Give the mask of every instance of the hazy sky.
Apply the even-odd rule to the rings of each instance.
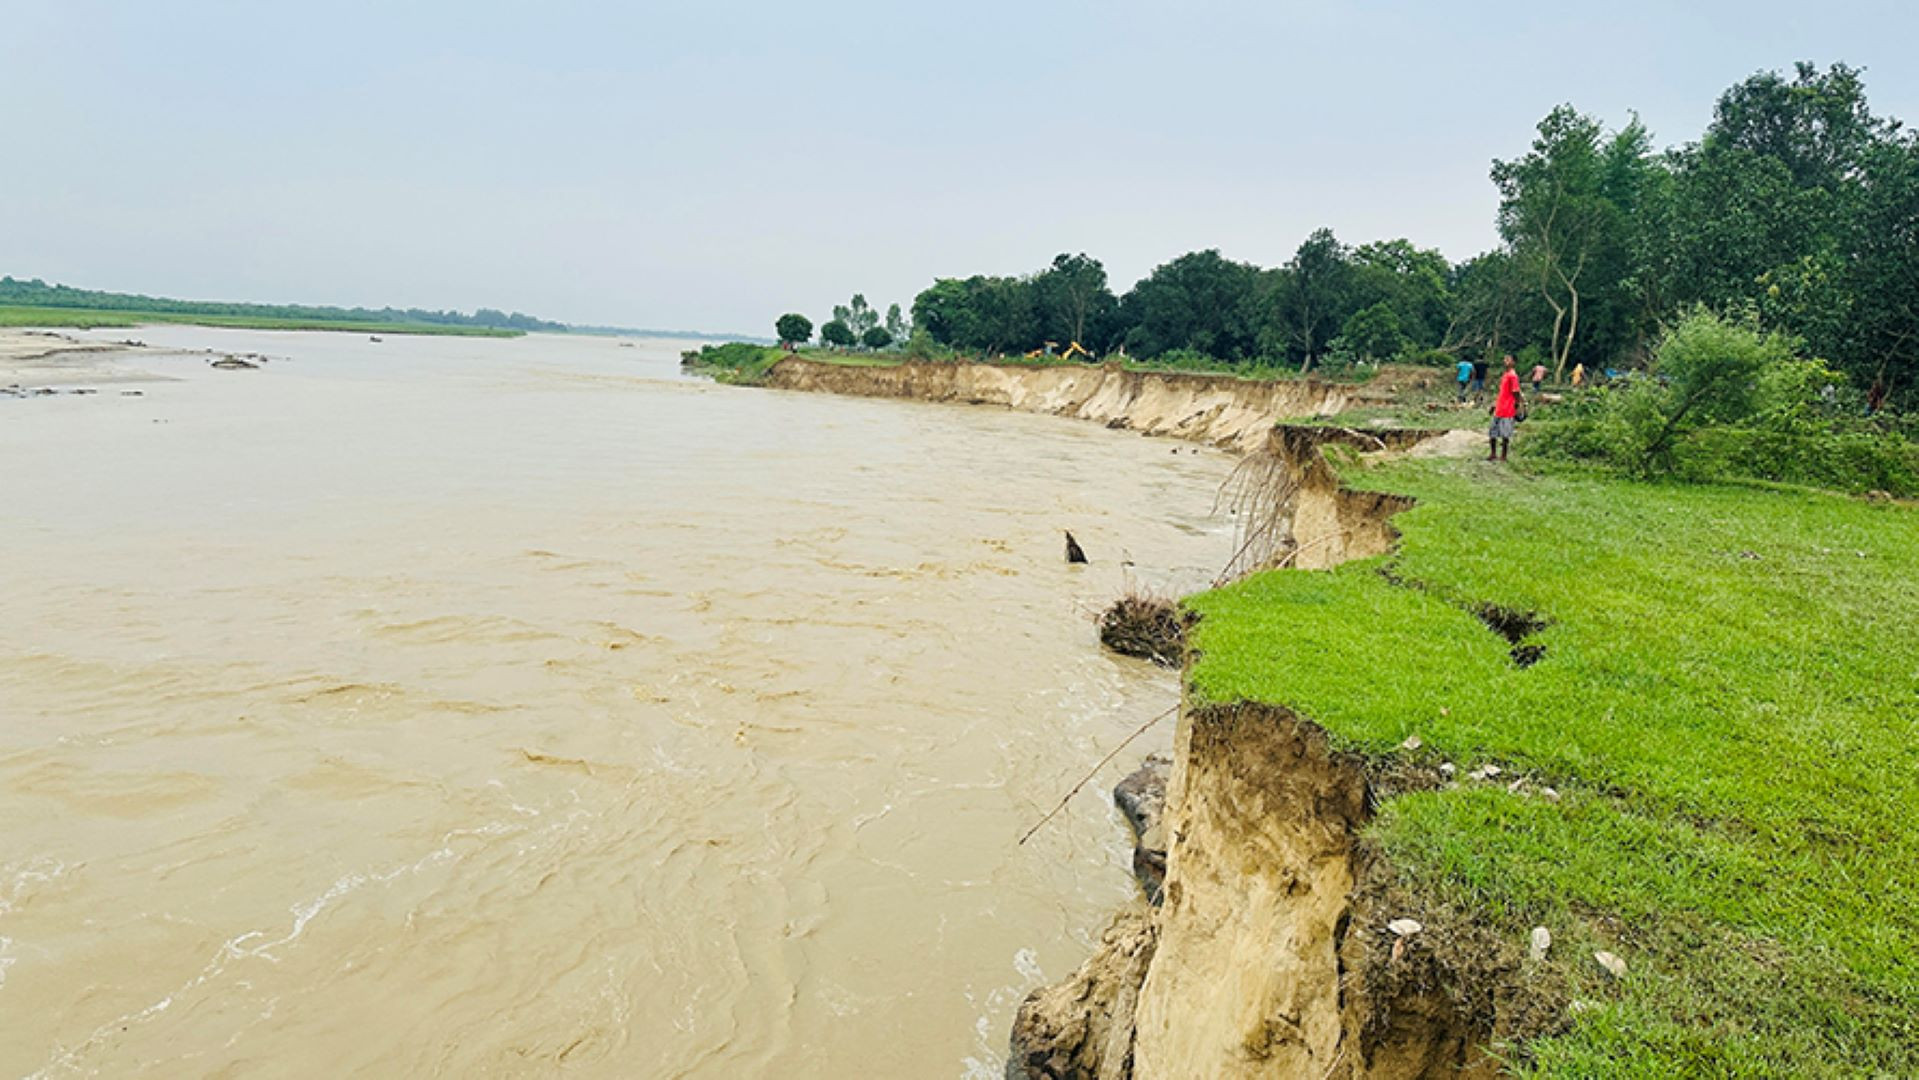
[[[853,292],[904,305],[936,275],[1030,272],[1065,250],[1101,257],[1120,289],[1172,256],[1207,246],[1262,265],[1282,263],[1311,228],[1330,224],[1349,243],[1403,235],[1460,259],[1493,244],[1489,159],[1523,152],[1537,119],[1562,100],[1617,124],[1637,109],[1663,146],[1696,138],[1720,90],[1754,71],[1806,59],[1864,66],[1874,110],[1919,121],[1919,5],[1889,0],[1592,3],[1318,2],[726,3],[256,3],[0,0],[0,272],[86,286],[197,298],[521,310],[562,321],[768,333],[775,314],[794,308],[817,318]]]

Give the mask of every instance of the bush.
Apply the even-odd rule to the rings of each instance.
[[[1729,318],[1701,309],[1683,318],[1656,345],[1653,368],[1575,398],[1556,418],[1537,425],[1537,445],[1546,455],[1594,462],[1639,476],[1664,475],[1699,481],[1738,477],[1800,483],[1851,491],[1880,490],[1904,494],[1919,492],[1919,449],[1906,432],[1891,423],[1865,419],[1855,397],[1823,362],[1799,356],[1796,339],[1762,330],[1749,318]]]
[[[939,342],[924,328],[915,325],[905,346],[904,353],[908,359],[920,361],[951,362],[961,359],[960,355],[952,348]]]

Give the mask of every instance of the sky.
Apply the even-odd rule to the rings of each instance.
[[[1119,291],[1175,255],[1207,247],[1262,266],[1282,264],[1311,229],[1327,225],[1349,244],[1403,236],[1460,260],[1495,245],[1490,161],[1524,153],[1537,120],[1564,101],[1617,127],[1636,111],[1662,146],[1697,139],[1721,91],[1750,74],[1806,60],[1862,66],[1874,111],[1919,121],[1919,5],[1881,0],[1554,3],[1049,0],[898,3],[263,2],[0,0],[0,272],[94,288],[201,299],[520,311],[573,323],[769,334],[776,315],[794,309],[821,321],[852,294],[904,306],[937,276],[1031,273],[1064,251],[1101,258]]]

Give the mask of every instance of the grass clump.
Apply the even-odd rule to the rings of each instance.
[[[1349,747],[1380,755],[1417,734],[1427,755],[1456,763],[1459,783],[1386,801],[1371,830],[1403,880],[1439,907],[1466,912],[1516,942],[1535,924],[1554,930],[1553,974],[1592,1006],[1515,1049],[1514,1069],[1538,1076],[1919,1076],[1919,587],[1919,511],[1818,493],[1713,485],[1648,485],[1589,475],[1526,476],[1473,464],[1404,461],[1358,479],[1421,500],[1394,520],[1404,534],[1398,553],[1328,572],[1272,571],[1194,598],[1192,694],[1205,703],[1252,699],[1290,706]],[[1515,664],[1510,643],[1477,615],[1485,604],[1541,618],[1526,639],[1544,648],[1532,667]],[[1596,948],[1625,956],[1632,970],[1616,983],[1590,962]],[[1473,766],[1496,762],[1506,770],[1492,783],[1465,780]]]

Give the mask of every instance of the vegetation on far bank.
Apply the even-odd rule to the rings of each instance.
[[[1197,598],[1191,692],[1202,701],[1260,700],[1284,705],[1326,728],[1340,743],[1392,761],[1455,766],[1454,782],[1387,800],[1371,831],[1431,929],[1473,921],[1523,950],[1530,927],[1548,926],[1555,941],[1547,962],[1523,969],[1521,994],[1587,1003],[1512,1050],[1518,1072],[1552,1077],[1919,1075],[1919,763],[1919,590],[1919,511],[1901,504],[1750,486],[1653,484],[1591,474],[1531,473],[1471,462],[1403,462],[1347,478],[1361,486],[1414,494],[1420,503],[1395,519],[1404,536],[1396,553],[1329,572],[1271,571]],[[1489,603],[1544,624],[1522,638],[1544,654],[1528,667],[1474,610]],[[1625,958],[1630,972],[1617,983],[1592,960],[1600,948]],[[1490,780],[1467,778],[1486,763],[1505,770]]]
[[[133,326],[142,323],[187,323],[199,325],[269,329],[510,336],[531,331],[563,331],[566,326],[514,312],[509,313],[483,308],[469,314],[451,310],[342,308],[322,306],[193,301],[79,289],[41,281],[0,277],[0,325],[87,327]]]
[[[256,316],[230,316],[0,305],[0,327],[34,327],[79,329],[133,327],[145,324],[182,324],[230,328],[276,330],[308,330],[384,334],[418,334],[491,337],[518,337],[521,331],[478,326],[457,326],[404,322],[305,319]]]

